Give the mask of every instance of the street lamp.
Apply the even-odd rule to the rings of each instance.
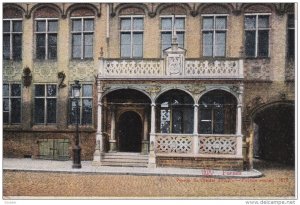
[[[75,146],[73,149],[73,163],[72,168],[81,168],[81,149],[79,145],[79,108],[79,103],[80,91],[81,87],[78,80],[75,80],[75,84],[72,87],[73,97],[75,101],[76,109],[75,107],[76,113],[75,112],[76,125],[76,129],[75,142]]]

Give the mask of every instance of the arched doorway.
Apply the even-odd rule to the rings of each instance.
[[[120,117],[118,121],[118,131],[119,147],[119,151],[124,152],[141,152],[142,129],[142,122],[140,117],[136,112],[132,111],[128,111],[123,113]]]
[[[267,107],[259,111],[255,114],[253,120],[254,126],[253,153],[254,157],[260,159],[268,161],[277,162],[282,164],[286,164],[293,165],[295,158],[295,120],[294,105],[290,104],[275,104]]]

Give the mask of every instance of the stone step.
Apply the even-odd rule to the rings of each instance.
[[[148,163],[148,159],[136,159],[132,158],[118,159],[104,158],[100,161],[111,162],[129,162],[144,163]]]
[[[149,165],[146,163],[137,163],[127,162],[129,163],[123,162],[106,162],[102,161],[101,164],[103,166],[111,166],[126,167],[146,167]]]
[[[115,155],[104,155],[103,158],[106,159],[131,159],[144,160],[148,160],[149,157],[147,156],[134,156],[120,155],[121,156]]]
[[[149,156],[147,155],[142,155],[141,153],[121,152],[111,152],[109,153],[105,153],[102,160],[101,161],[102,166],[112,166],[131,167],[147,167],[148,165],[148,160]]]
[[[144,155],[144,154],[132,152],[107,152],[109,153],[105,153],[105,155],[116,156],[149,156],[146,154]]]

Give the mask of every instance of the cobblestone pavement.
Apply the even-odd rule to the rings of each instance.
[[[260,178],[237,178],[229,179],[215,178],[193,177],[155,176],[106,175],[100,175],[88,173],[69,173],[57,172],[53,173],[47,172],[15,171],[4,170],[3,177],[3,194],[4,198],[10,196],[68,197],[88,197],[111,198],[119,197],[122,198],[132,197],[145,198],[175,198],[221,197],[239,197],[244,198],[285,197],[294,198],[295,194],[295,175],[293,167],[287,167],[276,164],[271,165],[264,163],[259,163],[256,168],[265,175]]]

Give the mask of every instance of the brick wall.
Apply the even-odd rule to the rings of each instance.
[[[39,140],[44,139],[69,139],[69,143],[68,150],[70,160],[72,157],[72,148],[74,143],[74,139],[75,133],[57,132],[22,132],[4,131],[3,144],[3,157],[12,158],[22,158],[26,157],[39,158]],[[81,154],[82,160],[93,160],[93,155],[95,148],[95,133],[87,132],[80,132],[80,145],[82,149]]]
[[[157,157],[156,159],[157,167],[170,167],[191,168],[211,169],[230,170],[243,170],[243,161],[242,159],[238,159],[210,158],[203,158],[183,157]]]

